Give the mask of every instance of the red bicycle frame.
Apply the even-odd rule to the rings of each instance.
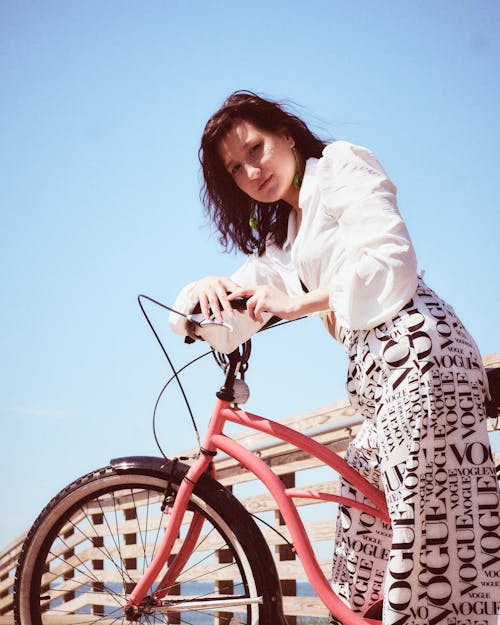
[[[370,483],[338,455],[306,435],[284,425],[234,407],[228,401],[217,399],[199,455],[189,469],[175,497],[166,531],[155,557],[132,593],[125,609],[133,609],[140,604],[168,559],[177,536],[193,490],[201,475],[209,471],[213,457],[220,450],[235,459],[251,472],[267,487],[277,504],[292,538],[294,548],[301,561],[310,583],[327,608],[346,625],[361,625],[372,622],[355,613],[339,599],[320,568],[296,506],[293,502],[293,498],[306,498],[336,502],[364,511],[390,523],[384,494]],[[344,497],[305,489],[285,488],[278,476],[258,457],[240,444],[223,433],[224,426],[227,421],[267,434],[287,442],[317,458],[337,472],[346,479],[372,502],[372,506]],[[155,597],[160,599],[168,594],[168,587],[191,554],[201,529],[202,520],[195,514],[181,549],[158,586]]]

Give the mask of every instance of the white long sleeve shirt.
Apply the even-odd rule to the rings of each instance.
[[[299,231],[295,236],[295,212],[291,212],[287,239],[282,249],[272,244],[268,245],[264,256],[252,255],[232,277],[235,282],[243,286],[266,283],[271,283],[293,296],[302,293],[300,278],[310,291],[328,283],[330,290],[329,304],[339,324],[350,329],[369,329],[392,317],[408,302],[417,287],[417,263],[410,237],[397,207],[396,190],[382,167],[369,150],[343,141],[336,141],[325,148],[321,159],[311,158],[307,160],[299,198],[302,219]]]
[[[350,329],[370,329],[394,316],[410,300],[417,286],[417,265],[415,253],[408,232],[397,207],[396,190],[383,168],[370,151],[345,141],[336,141],[325,148],[321,159],[311,158],[307,160],[299,197],[302,220],[297,234],[294,210],[290,214],[287,239],[281,248],[270,242],[262,256],[253,253],[231,278],[241,286],[272,284],[292,296],[302,294],[301,280],[310,291],[325,285],[329,286],[329,307],[334,312],[337,324]],[[189,300],[189,284],[173,307],[177,308]],[[171,324],[177,332],[183,333],[177,319],[177,326],[171,319]],[[237,330],[234,341],[240,338]],[[258,329],[254,324],[251,334]]]

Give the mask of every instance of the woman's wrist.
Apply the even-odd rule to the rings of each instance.
[[[291,314],[296,315],[297,317],[316,313],[329,310],[329,288],[327,285],[301,295],[292,298],[291,310]]]

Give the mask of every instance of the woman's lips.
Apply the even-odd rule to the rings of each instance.
[[[262,183],[258,186],[258,191],[262,191],[267,186],[270,181],[272,177],[272,175],[269,175],[268,177],[264,179]]]

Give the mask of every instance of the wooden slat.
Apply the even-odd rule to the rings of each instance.
[[[299,559],[295,560],[283,561],[276,561],[276,566],[280,579],[293,579],[306,581],[307,577],[305,573],[302,565]],[[317,562],[324,574],[327,578],[331,575],[332,565],[331,559],[328,559]]]
[[[490,368],[500,367],[500,352],[494,352],[494,353],[483,356],[483,363],[485,367],[492,367]]]
[[[10,594],[0,599],[0,610],[3,612],[7,612],[13,609],[13,596],[14,595]]]
[[[263,458],[268,466],[278,475],[283,475],[290,472],[296,472],[313,468],[324,466],[320,461],[307,455],[304,451],[295,449],[292,445],[288,445],[276,450],[276,455],[267,458]],[[217,479],[226,486],[239,484],[250,481],[255,479],[254,475],[240,465],[234,465],[221,470],[219,470],[217,464]],[[339,454],[343,455],[351,438],[346,437],[325,444],[326,447]],[[353,431],[357,432],[358,428]]]
[[[335,534],[336,522],[334,518],[326,521],[316,521],[304,524],[308,535],[312,543],[328,541],[332,541]],[[292,541],[289,530],[286,526],[279,526],[279,534],[275,531],[269,528],[263,527],[260,528],[268,545],[273,546],[284,544],[286,539],[290,542]]]
[[[311,617],[325,619],[325,625],[328,621],[328,612],[321,600],[317,597],[290,597],[284,596],[283,601],[284,611],[286,615],[300,616],[305,615]],[[315,622],[315,625],[319,625],[320,624]]]
[[[0,582],[0,595],[5,592],[7,591],[13,586],[14,582],[14,577],[13,575],[9,575],[8,577]],[[1,606],[1,598],[0,600],[0,608]]]
[[[241,499],[241,502],[250,513],[256,514],[276,509],[276,504],[272,496],[266,492],[265,493],[254,496]],[[340,492],[340,486],[338,481],[333,482],[327,482],[314,485],[306,488],[311,488],[325,493],[338,495]],[[294,499],[297,506],[310,505],[319,503],[318,500],[308,499],[304,499]]]

